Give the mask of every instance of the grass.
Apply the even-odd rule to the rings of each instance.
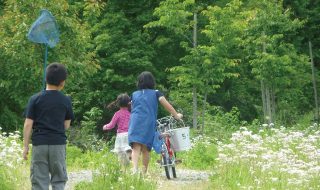
[[[158,166],[156,162],[160,157],[152,151],[149,171],[151,176],[131,175],[130,168],[125,169],[119,166],[117,158],[110,150],[107,146],[98,151],[90,151],[82,152],[82,150],[74,146],[67,146],[67,166],[68,172],[83,170],[89,170],[93,171],[93,182],[81,182],[74,187],[79,190],[84,189],[122,189],[126,190],[137,189],[141,190],[166,189],[184,190],[193,189],[218,189],[225,190],[248,189],[263,189],[270,190],[275,189],[279,190],[292,189],[320,189],[320,133],[317,127],[313,126],[305,129],[265,128],[257,132],[253,132],[243,127],[238,131],[232,133],[231,138],[218,141],[217,138],[205,136],[197,136],[192,139],[192,150],[177,153],[177,158],[182,160],[182,164],[179,164],[177,169],[184,168],[209,171],[213,174],[208,182],[204,181],[200,181],[189,185],[177,184],[169,182],[162,184],[158,182],[164,180],[163,169]],[[1,189],[31,189],[30,184],[30,160],[26,162],[21,160],[21,150],[22,142],[17,138],[16,134],[11,134],[2,135],[0,132],[0,156],[0,185]]]
[[[240,131],[234,133],[229,143],[219,143],[218,148],[218,161],[215,170],[215,174],[211,178],[213,185],[216,189],[302,189],[320,189],[320,169],[319,165],[320,155],[318,151],[320,147],[320,134],[318,130],[314,130],[312,134],[308,128],[307,134],[303,131],[288,130],[284,128],[276,129],[274,128],[261,130],[258,134],[254,134],[245,128]]]

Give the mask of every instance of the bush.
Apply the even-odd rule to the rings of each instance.
[[[103,111],[98,108],[94,107],[92,109],[84,114],[84,118],[82,122],[81,121],[81,126],[75,127],[71,127],[67,132],[69,143],[78,147],[82,149],[83,153],[84,152],[88,150],[100,150],[104,148],[105,143],[103,139],[99,137],[96,133],[97,127],[97,123],[101,118],[102,112]]]
[[[232,133],[238,130],[240,125],[246,125],[247,123],[243,121],[240,120],[240,114],[239,110],[235,107],[232,108],[230,112],[224,112],[221,107],[210,107],[209,109],[210,115],[206,115],[205,121],[204,134],[213,137],[218,140],[222,140],[231,138]]]
[[[215,164],[215,160],[217,156],[217,149],[215,144],[214,144],[212,139],[208,137],[200,135],[192,139],[192,146],[191,150],[185,152],[177,153],[177,159],[182,159],[182,164],[186,167],[192,169],[197,169],[204,170],[211,169],[213,168]]]

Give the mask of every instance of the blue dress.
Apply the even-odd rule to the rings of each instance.
[[[128,139],[130,146],[134,142],[146,145],[149,151],[151,150],[153,142],[154,134],[155,133],[157,116],[158,108],[159,97],[164,96],[160,91],[151,89],[143,89],[134,92],[131,97],[132,103],[132,108],[130,118],[128,134]]]

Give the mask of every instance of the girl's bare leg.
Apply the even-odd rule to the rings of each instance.
[[[138,143],[133,143],[132,146],[132,157],[133,171],[134,173],[138,172],[138,166],[139,158],[141,151],[142,145]]]
[[[150,153],[146,146],[144,145],[143,144],[141,148],[142,154],[142,159],[144,160],[142,160],[144,168],[143,169],[143,173],[146,174],[148,169],[148,166],[150,158]]]

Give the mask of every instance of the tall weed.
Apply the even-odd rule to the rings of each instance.
[[[77,165],[81,165],[82,167],[86,167],[90,166],[94,171],[93,182],[81,182],[76,185],[75,189],[78,190],[86,189],[91,190],[109,189],[122,190],[133,189],[146,190],[150,190],[155,189],[156,185],[151,179],[145,178],[139,175],[132,175],[129,168],[124,168],[120,166],[116,155],[112,153],[108,149],[98,152],[89,152],[85,153],[82,157],[81,162],[77,161]],[[92,161],[86,166],[87,161]]]
[[[191,139],[192,145],[191,149],[187,151],[177,153],[177,159],[181,159],[184,167],[192,169],[205,170],[212,169],[215,164],[217,156],[217,148],[215,143],[214,145],[213,139],[202,135],[201,135]]]

